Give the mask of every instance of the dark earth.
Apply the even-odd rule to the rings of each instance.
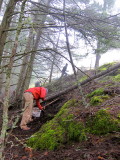
[[[9,137],[8,135],[7,143],[5,151],[5,160],[120,160],[120,133],[118,132],[114,132],[105,136],[103,136],[89,135],[88,140],[84,142],[80,143],[77,142],[66,144],[57,150],[53,151],[43,150],[45,151],[33,150],[25,145],[26,140],[34,133],[39,130],[42,125],[54,117],[54,116],[59,110],[62,105],[67,101],[72,98],[81,99],[80,95],[78,95],[78,90],[76,89],[66,94],[59,97],[58,101],[47,107],[46,108],[44,112],[43,111],[40,118],[33,119],[35,120],[29,124],[30,129],[29,131],[25,131],[21,130],[19,126],[20,120],[17,124],[17,127],[12,130],[8,128]],[[104,102],[104,104],[98,106],[93,108],[94,107],[89,107],[88,109],[84,109],[84,106],[80,106],[83,107],[83,114],[81,113],[82,116],[85,117],[85,114],[91,113],[92,114],[94,113],[96,109],[98,109],[103,106],[106,107],[111,106],[113,107],[112,114],[114,114],[119,111],[120,111],[120,98],[119,94],[114,94],[114,96],[113,97],[112,95],[110,100]],[[101,87],[105,84],[94,82],[86,84],[83,88],[84,95],[99,87]],[[10,115],[14,115],[16,112],[15,106],[9,111]],[[117,88],[118,90],[118,84],[117,83],[116,87],[110,88],[109,89],[111,93],[114,89],[114,93]]]

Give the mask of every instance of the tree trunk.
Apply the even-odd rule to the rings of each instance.
[[[8,110],[9,104],[10,92],[10,88],[11,74],[14,61],[15,55],[16,55],[16,51],[18,46],[18,38],[20,34],[22,27],[22,23],[23,13],[25,6],[25,4],[27,0],[24,0],[21,7],[21,12],[18,23],[16,34],[15,41],[13,46],[11,55],[10,60],[8,66],[8,68],[6,72],[6,77],[5,92],[5,98],[3,104],[3,120],[1,133],[0,138],[0,160],[4,160],[3,154],[5,146],[6,130],[7,130],[8,120]]]
[[[3,0],[0,0],[0,10],[1,12],[1,8],[2,6]]]
[[[95,67],[93,68],[97,69],[99,67],[99,63],[101,56],[99,51],[100,47],[100,45],[99,38],[97,44],[96,54]]]
[[[67,26],[65,12],[65,0],[64,0],[63,5],[63,9],[64,19],[65,33],[66,39],[66,43],[69,55],[71,64],[72,66],[75,77],[76,77],[77,74],[76,73],[75,67],[73,62],[72,55],[70,49],[68,35],[67,30]]]
[[[0,74],[0,94],[1,98],[4,92],[4,83],[6,78],[5,75],[6,77],[5,72],[5,68],[3,68],[1,73]],[[4,65],[2,66],[7,65],[7,63],[8,63],[6,59],[3,59],[1,65]],[[7,52],[4,52],[4,56],[7,56]]]
[[[51,83],[52,78],[53,68],[55,60],[55,58],[56,54],[54,53],[53,57],[53,61],[52,62],[50,74],[49,79],[49,83]]]
[[[18,99],[22,99],[22,97],[24,90],[28,88],[29,86],[32,73],[33,69],[33,65],[35,57],[36,52],[32,52],[30,55],[26,55],[23,59],[22,67],[21,69],[19,78],[16,91],[16,95],[15,102]],[[40,39],[42,33],[42,29],[41,28],[37,30],[37,33],[35,42],[34,46],[32,46],[31,39],[33,40],[33,29],[31,29],[29,35],[28,42],[26,46],[26,50],[25,52],[31,51],[31,50],[35,51],[37,49]],[[38,17],[36,15],[33,19],[33,23],[36,23]],[[46,17],[46,15],[44,15],[43,17],[42,15],[42,20],[41,20],[44,24]],[[52,0],[48,0],[48,5],[49,3]],[[34,7],[33,5],[32,8]]]
[[[30,55],[28,54],[24,56],[21,69],[20,72],[18,81],[16,91],[16,95],[15,102],[17,99],[21,99],[22,98],[22,94],[24,90],[24,86],[26,78],[27,73],[27,69],[30,58]],[[30,51],[30,50],[32,46],[31,47],[32,43],[31,42],[33,38],[33,30],[31,29],[29,34],[28,41],[26,47],[25,53],[29,51]]]
[[[82,89],[81,84],[78,83],[78,77],[75,69],[75,65],[74,65],[71,52],[69,42],[67,30],[67,26],[65,12],[65,0],[64,0],[63,5],[64,18],[65,28],[66,39],[67,47],[70,59],[70,63],[71,62],[74,73],[75,78],[77,83],[77,85],[79,89],[79,91],[82,97],[83,103],[85,107],[88,107],[88,105],[85,99],[85,95],[84,97]]]
[[[49,79],[49,83],[51,83],[52,78],[53,68],[56,56],[56,52],[55,54],[54,52],[53,59],[51,67],[50,75]],[[60,36],[60,32],[61,30],[60,28],[59,35],[57,40],[57,44],[56,45],[52,44],[54,45],[54,50],[56,50],[58,46]]]
[[[12,18],[12,16],[14,12],[15,7],[17,2],[21,0],[9,0],[9,2],[6,9],[3,19],[1,23],[0,30],[0,65],[2,60],[3,51],[7,36],[8,32],[7,31],[3,31],[9,29]]]
[[[29,63],[27,68],[27,72],[26,77],[25,86],[24,86],[26,90],[29,86],[30,82],[33,69],[33,65],[35,57],[36,52],[33,52],[31,55]],[[34,44],[33,50],[36,50],[38,47],[42,32],[42,29],[40,29],[37,34],[35,45]]]
[[[99,62],[101,57],[100,53],[96,53],[96,57],[95,64],[95,68],[96,70],[99,66]]]

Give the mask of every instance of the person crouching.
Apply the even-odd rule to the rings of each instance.
[[[41,106],[43,105],[41,105],[39,100],[42,99],[44,102],[46,95],[47,97],[47,89],[43,87],[33,87],[35,88],[30,88],[24,91],[23,98],[24,96],[25,104],[24,109],[21,122],[20,124],[20,128],[23,130],[27,130],[31,129],[27,126],[28,123],[32,121],[32,113],[33,105],[33,101],[36,100],[36,104],[40,110],[42,110],[45,108]]]

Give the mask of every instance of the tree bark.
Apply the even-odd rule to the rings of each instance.
[[[53,61],[52,62],[50,74],[49,79],[49,83],[51,83],[52,78],[53,68],[55,60],[55,58],[56,54],[54,53],[53,57]]]
[[[95,64],[95,68],[96,70],[99,66],[100,59],[101,57],[100,53],[96,53],[96,59]]]
[[[9,0],[9,2],[6,9],[3,19],[1,23],[0,30],[0,63],[1,65],[2,58],[4,47],[6,41],[7,35],[8,34],[7,31],[2,31],[5,30],[9,29],[12,18],[12,16],[14,12],[15,7],[17,2],[21,0]]]
[[[70,60],[72,67],[75,77],[76,77],[77,74],[76,73],[75,67],[73,61],[71,52],[69,42],[67,29],[67,25],[65,13],[65,0],[63,2],[63,9],[64,19],[65,33],[66,39],[66,43],[69,55],[70,59]]]
[[[101,56],[99,51],[100,47],[100,43],[98,38],[97,47],[97,49],[95,54],[96,54],[95,67],[93,68],[97,69],[99,67],[99,63]]]
[[[53,71],[53,68],[56,56],[57,55],[56,52],[53,54],[53,59],[52,63],[51,68],[49,79],[49,83],[51,83]],[[54,50],[57,50],[58,45],[60,36],[60,31],[61,31],[60,29],[59,34],[56,45],[54,44],[53,43],[54,47]]]
[[[16,94],[15,101],[18,99],[21,99],[22,98],[22,94],[24,90],[25,80],[26,82],[27,68],[29,63],[30,57],[30,55],[28,54],[24,56],[21,69],[20,72],[18,81],[16,90]],[[29,35],[26,47],[25,53],[29,51],[30,51],[30,50],[32,47],[32,42],[31,44],[33,37],[33,31],[31,28]]]
[[[3,120],[1,133],[0,138],[0,160],[4,160],[3,154],[5,146],[5,141],[7,128],[8,122],[8,110],[9,104],[10,92],[10,88],[11,74],[14,61],[15,55],[16,55],[16,51],[18,46],[18,38],[20,34],[22,27],[22,23],[23,13],[25,6],[25,4],[27,0],[24,0],[21,6],[21,12],[18,23],[15,39],[15,41],[13,46],[11,55],[8,66],[6,73],[6,77],[5,92],[5,98],[3,104]]]
[[[1,8],[2,6],[3,0],[0,0],[0,10],[1,12]]]

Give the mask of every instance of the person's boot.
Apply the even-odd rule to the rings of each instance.
[[[24,130],[30,130],[30,128],[26,126],[22,126],[21,129]]]
[[[33,122],[33,119],[31,117],[30,122]]]

